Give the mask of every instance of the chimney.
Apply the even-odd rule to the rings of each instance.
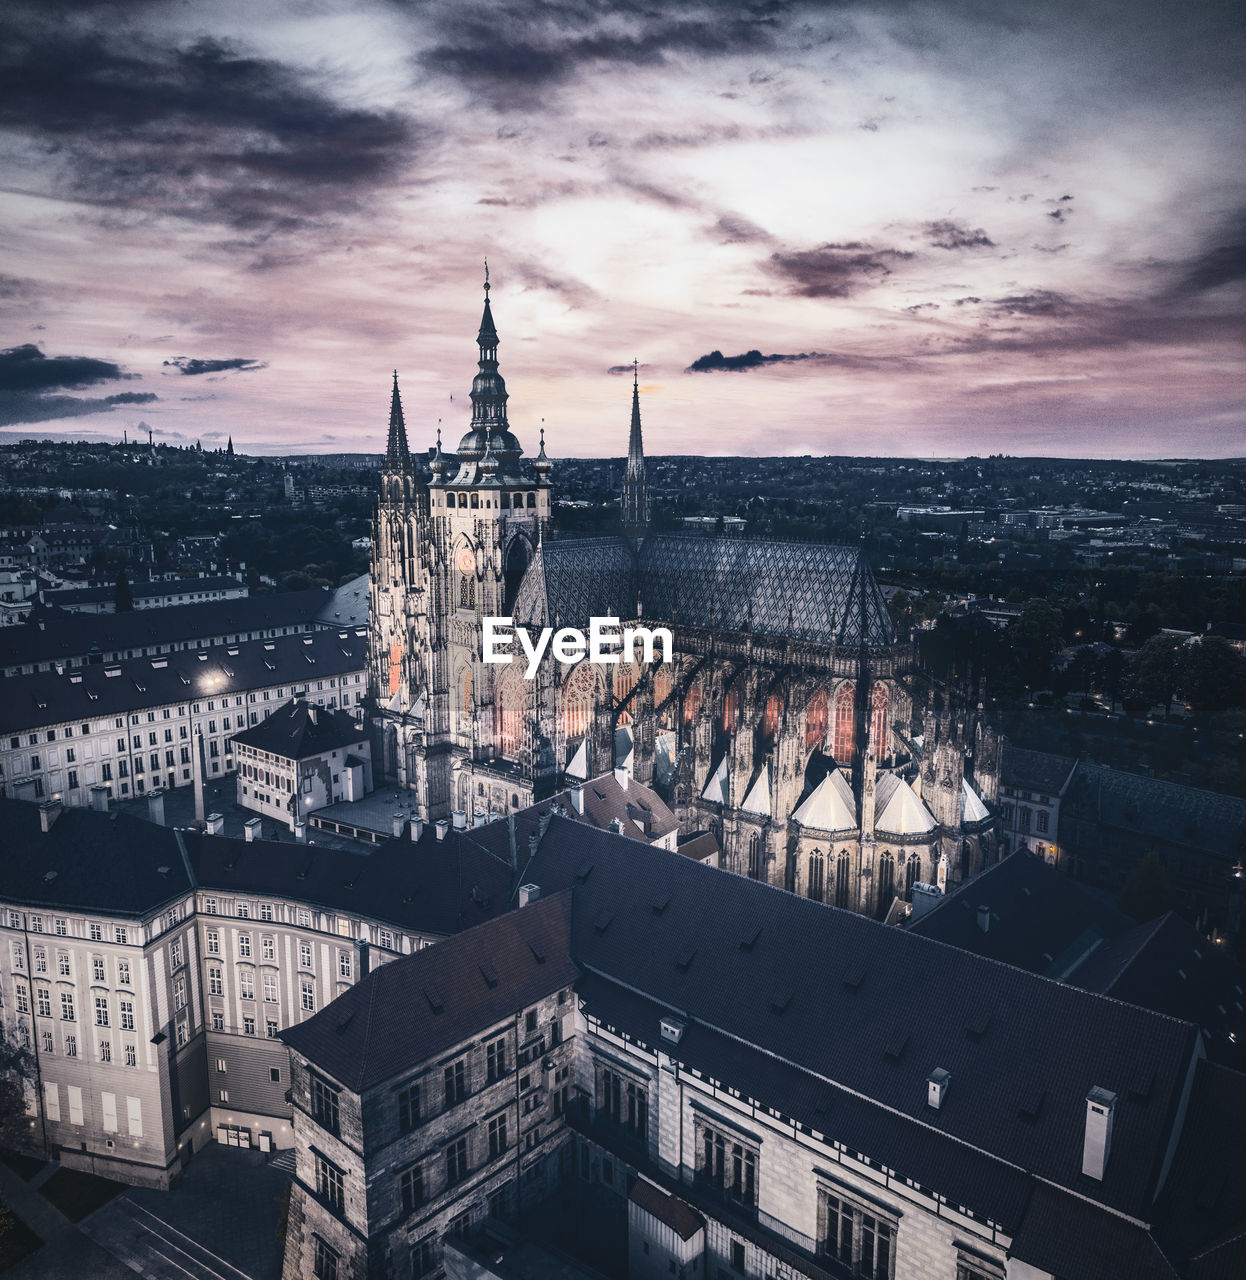
[[[1095,1086],[1088,1093],[1082,1164],[1082,1172],[1086,1176],[1102,1181],[1109,1158],[1114,1109],[1117,1099],[1116,1094],[1100,1086]]]
[[[613,771],[615,779],[622,791],[627,792],[630,775],[630,769],[626,766],[616,766]]]
[[[467,816],[465,810],[452,810],[452,822],[455,830],[465,830],[467,826]]]
[[[985,934],[989,932],[990,925],[991,913],[989,906],[983,905],[979,905],[977,912],[977,921],[980,931]]]
[[[424,830],[424,820],[417,816],[413,816],[410,821],[409,831],[411,842],[418,842],[422,837]]]
[[[309,703],[307,708],[309,721],[314,726],[317,722],[317,713],[318,709],[316,704]]]
[[[262,820],[257,817],[247,821],[244,825],[245,838],[247,842],[252,842],[262,834]]]
[[[395,839],[401,838],[403,834],[406,821],[405,814],[397,813],[392,816],[392,834]]]
[[[305,843],[307,838],[307,827],[305,821],[298,819],[293,826],[293,834],[296,842]]]
[[[520,908],[525,907],[538,899],[540,895],[540,889],[538,885],[530,883],[519,886],[518,895],[518,904]]]
[[[209,835],[223,835],[225,818],[219,813],[210,813],[206,819],[206,830]]]
[[[582,815],[584,812],[584,789],[583,785],[578,785],[570,789],[570,795],[571,803],[576,812]]]
[[[164,802],[164,791],[158,788],[150,791],[147,796],[148,812],[148,820],[154,824],[163,826],[165,821]]]
[[[48,800],[39,805],[40,826],[43,833],[48,833],[56,823],[62,811],[62,803],[58,800]]]
[[[90,806],[93,811],[106,813],[109,809],[109,792],[107,786],[97,784],[90,788]]]
[[[473,820],[472,824],[473,828],[481,827],[486,824],[487,819],[486,814],[483,810],[475,809],[473,815]]]
[[[360,981],[370,973],[370,943],[365,939],[359,939],[357,943],[358,953],[358,976]]]
[[[929,1075],[927,1079],[928,1090],[927,1099],[929,1107],[937,1110],[941,1109],[950,1083],[950,1072],[942,1068],[936,1068]]]
[[[440,841],[444,840],[446,834],[449,828],[449,823],[446,819],[442,819],[435,822],[436,839]]]

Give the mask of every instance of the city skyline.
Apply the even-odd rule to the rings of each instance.
[[[201,6],[178,10],[131,1],[56,8],[19,4],[4,21],[0,217],[9,251],[0,281],[0,431],[117,438],[151,429],[158,441],[261,452],[376,452],[383,446],[390,369],[398,368],[412,446],[431,445],[439,418],[451,449],[467,424],[484,257],[488,255],[513,427],[530,454],[544,420],[550,455],[617,456],[624,450],[633,357],[639,360],[647,445],[652,453],[1218,457],[1241,455],[1242,219],[1241,36],[1230,5],[1082,5],[698,4],[364,5]]]

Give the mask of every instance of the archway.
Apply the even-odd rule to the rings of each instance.
[[[517,535],[511,542],[507,550],[503,576],[504,580],[504,611],[509,614],[515,601],[520,584],[530,562],[530,550],[526,539]]]

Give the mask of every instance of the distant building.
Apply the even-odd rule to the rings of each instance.
[[[130,586],[134,611],[186,605],[208,601],[246,598],[250,591],[245,582],[226,576],[134,582]],[[79,587],[43,592],[43,602],[49,606],[75,613],[115,613],[116,586],[99,587]]]
[[[368,734],[348,711],[324,709],[299,697],[275,709],[263,720],[233,737],[238,804],[286,825],[294,832],[310,812],[338,802],[360,800],[373,787]]]
[[[1007,746],[1001,752],[1000,797],[1002,835],[1007,850],[1025,849],[1036,853],[1052,864],[1060,863],[1059,829],[1060,807],[1072,779],[1077,762],[1071,757]]]

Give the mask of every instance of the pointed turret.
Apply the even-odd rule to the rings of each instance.
[[[398,375],[396,369],[393,374],[393,382],[387,446],[384,470],[389,473],[407,473],[410,469],[410,461],[407,437],[398,384]]]
[[[650,516],[646,479],[639,400],[638,375],[638,361],[634,361],[634,380],[628,454],[623,483],[621,506],[621,519],[625,530],[629,535],[640,537],[647,532]]]

